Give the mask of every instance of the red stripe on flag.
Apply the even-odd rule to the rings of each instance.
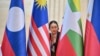
[[[35,42],[34,43],[34,38],[32,37],[35,37],[31,35],[31,32],[29,36],[30,38],[30,42],[32,43],[32,47],[35,49],[36,53],[38,56],[42,56],[42,55],[37,46]]]
[[[90,23],[87,19],[86,23],[86,27],[85,40],[85,56],[100,56],[100,44],[98,39],[97,38],[96,34],[92,25],[91,22]]]
[[[14,52],[10,44],[7,36],[5,32],[4,35],[4,37],[1,48],[2,52],[2,55],[5,56],[15,56]]]
[[[47,55],[48,56],[50,55],[49,50],[47,47],[46,43],[44,42],[43,35],[42,37],[36,25],[34,20],[32,18],[31,23],[32,21],[32,26],[37,36],[40,41],[40,42],[45,50],[45,51]]]
[[[77,56],[74,50],[74,49],[71,44],[67,36],[65,34],[64,37],[60,40],[59,41],[57,49],[56,56]]]
[[[32,56],[31,52],[29,48],[29,45],[27,48],[28,56]]]
[[[46,25],[44,25],[43,28],[44,32],[45,31],[48,41],[50,41],[50,39],[48,31]]]

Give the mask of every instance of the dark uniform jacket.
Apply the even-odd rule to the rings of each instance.
[[[59,35],[60,37],[60,32],[58,32],[57,35],[56,44],[55,42],[52,46],[51,44],[51,49],[54,48],[55,52],[54,52],[51,50],[51,56],[56,56],[56,52],[58,43]],[[50,37],[51,39],[51,35],[50,33]]]

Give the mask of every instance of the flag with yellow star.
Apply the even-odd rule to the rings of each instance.
[[[47,1],[45,0],[35,0],[34,2],[32,15],[30,29],[29,30],[29,34],[28,49],[28,56],[50,56],[50,51],[49,40],[48,25],[48,20],[47,5]]]

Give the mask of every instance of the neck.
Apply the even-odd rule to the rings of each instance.
[[[51,33],[51,35],[57,35],[57,33]]]

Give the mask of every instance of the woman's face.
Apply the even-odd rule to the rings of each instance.
[[[56,34],[58,31],[58,27],[56,23],[52,23],[50,26],[50,30],[52,34]]]

